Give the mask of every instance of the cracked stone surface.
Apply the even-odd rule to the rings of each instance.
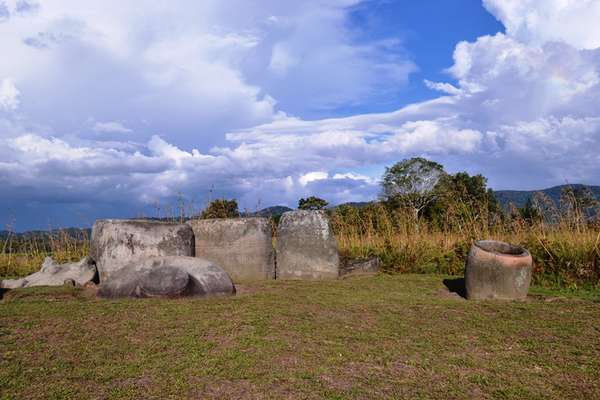
[[[99,274],[100,282],[107,280],[111,274],[134,261],[146,259],[150,257],[181,256],[194,256],[194,235],[191,227],[185,224],[175,224],[157,221],[143,220],[99,220],[93,225],[90,256],[95,260]]]

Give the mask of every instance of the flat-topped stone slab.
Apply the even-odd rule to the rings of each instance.
[[[107,280],[113,272],[132,262],[153,257],[176,256],[194,256],[194,236],[191,227],[185,224],[174,224],[160,221],[142,220],[99,220],[93,225],[90,253],[96,264],[101,282]]]
[[[134,297],[145,298],[149,297],[168,298],[174,298],[192,296],[223,296],[235,294],[235,286],[226,272],[212,262],[200,258],[171,256],[173,257],[151,257],[134,261],[118,270],[111,273],[108,279],[99,285],[98,296],[104,298],[119,298]]]
[[[195,255],[216,263],[228,273],[234,282],[271,279],[275,279],[274,251],[272,241],[272,228],[269,218],[237,218],[235,219],[199,219],[188,221],[194,232],[195,240]]]
[[[340,273],[340,262],[337,244],[328,216],[324,211],[292,211],[283,214],[278,225],[276,245],[277,269],[277,279],[304,279],[308,280],[337,279]]]

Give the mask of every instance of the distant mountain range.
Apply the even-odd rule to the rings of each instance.
[[[274,217],[279,216],[288,211],[293,211],[293,209],[289,207],[285,206],[273,206],[254,212],[248,212],[242,213],[242,216],[251,217]]]
[[[570,186],[575,189],[579,188],[588,187],[590,189],[597,199],[600,199],[600,186],[583,185],[579,184],[575,184],[571,185],[561,185],[541,190],[526,191],[508,190],[504,190],[494,191],[495,196],[502,206],[506,208],[511,202],[517,207],[523,207],[532,195],[537,192],[541,192],[546,195],[558,205],[560,201],[561,192],[565,188]]]
[[[89,238],[91,235],[91,229],[87,228],[67,228],[63,229],[57,229],[49,231],[39,230],[28,231],[20,233],[11,232],[4,230],[0,231],[0,239],[5,239],[10,236],[16,236],[20,238],[26,239],[33,238],[45,238],[56,237],[60,235],[66,235],[74,239],[78,239]]]
[[[370,202],[351,202],[345,203],[332,207],[333,208],[341,207],[344,206],[348,206],[358,208],[363,208],[377,201],[372,201]]]

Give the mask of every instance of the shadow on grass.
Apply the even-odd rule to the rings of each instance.
[[[2,300],[4,296],[4,294],[8,292],[9,290],[10,289],[0,288],[0,300]]]
[[[466,294],[465,279],[463,278],[455,278],[453,279],[444,279],[443,282],[444,284],[450,292],[455,293],[462,297],[466,299]]]

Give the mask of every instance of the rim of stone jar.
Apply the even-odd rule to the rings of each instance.
[[[530,255],[528,251],[524,248],[520,246],[515,245],[501,241],[493,240],[481,240],[474,243],[476,247],[486,252],[491,253],[502,256],[511,257],[526,257]],[[506,248],[504,251],[502,247]]]

